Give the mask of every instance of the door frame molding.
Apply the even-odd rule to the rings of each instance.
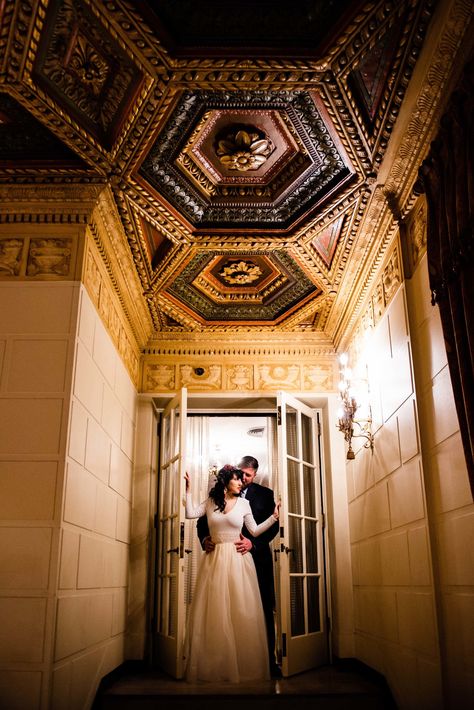
[[[338,434],[336,426],[339,397],[337,393],[287,392],[312,408],[321,410],[321,448],[322,464],[325,481],[323,488],[324,503],[327,516],[325,534],[327,609],[331,614],[329,633],[330,651],[339,658],[354,657],[354,636],[353,591],[351,573],[351,560],[345,454],[343,437]],[[158,473],[153,458],[153,447],[146,445],[142,450],[143,426],[150,432],[150,423],[139,419],[136,432],[137,462],[134,471],[133,488],[142,492],[136,499],[138,505],[145,489],[150,497],[150,515],[143,521],[143,512],[133,511],[131,544],[142,544],[145,537],[147,552],[147,569],[130,569],[130,585],[135,590],[129,602],[129,619],[127,627],[127,658],[152,661],[150,617],[154,571],[153,550],[155,544],[154,515],[157,503],[156,486]],[[267,415],[276,411],[276,391],[256,393],[236,392],[220,393],[188,391],[188,413],[216,414],[225,413]],[[139,394],[139,409],[146,409],[155,423],[153,429],[156,434],[156,422],[166,405],[177,393]],[[138,625],[141,629],[140,638],[133,631]],[[142,602],[137,610],[136,597]],[[331,578],[338,581],[331,585]],[[136,539],[140,529],[140,540]]]

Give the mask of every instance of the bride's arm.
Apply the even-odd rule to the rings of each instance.
[[[279,517],[279,511],[278,506],[275,507],[275,511],[271,516],[261,523],[257,525],[255,520],[250,509],[250,505],[248,503],[249,510],[245,513],[244,518],[244,522],[247,529],[251,534],[252,536],[257,537],[263,533],[267,530],[278,521]]]
[[[192,497],[190,492],[186,492],[185,515],[186,519],[199,518],[206,514],[207,501],[204,501],[197,506],[193,506]]]
[[[197,506],[193,505],[191,493],[191,486],[189,474],[186,472],[185,476],[186,484],[185,514],[186,519],[199,518],[206,514],[206,509],[207,501],[204,501]]]

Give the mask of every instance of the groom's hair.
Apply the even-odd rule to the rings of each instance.
[[[239,469],[247,468],[251,468],[255,470],[255,471],[258,469],[259,465],[257,459],[251,456],[243,456],[239,464]]]

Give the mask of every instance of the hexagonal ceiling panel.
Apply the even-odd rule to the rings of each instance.
[[[184,308],[187,313],[196,316],[202,322],[218,323],[227,321],[249,323],[277,324],[308,300],[321,294],[321,289],[311,280],[288,252],[280,251],[247,253],[203,251],[197,251],[162,293],[176,306]]]
[[[99,2],[94,0],[0,1],[0,30],[5,84],[0,96],[0,184],[29,181],[45,186],[62,181],[88,187],[91,182],[105,186],[133,259],[151,321],[156,331],[246,329],[248,324],[264,330],[322,331],[331,337],[342,330],[365,268],[351,268],[352,258],[373,258],[372,240],[377,238],[370,203],[382,209],[379,169],[385,159],[384,177],[395,153],[386,152],[436,3],[431,0],[344,0],[324,3],[319,0],[296,0],[292,3],[216,0],[162,2],[158,0]],[[417,160],[416,131],[406,160]]]
[[[298,91],[211,92],[207,91],[184,92],[142,163],[135,177],[141,184],[152,188],[158,200],[164,197],[195,229],[242,229],[267,228],[285,230],[293,226],[300,218],[320,205],[328,195],[338,191],[351,179],[355,171],[327,113],[316,92]]]

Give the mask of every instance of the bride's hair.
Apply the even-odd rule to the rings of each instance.
[[[225,508],[225,491],[227,486],[234,476],[243,481],[243,475],[241,470],[233,466],[227,464],[222,468],[220,469],[216,477],[216,483],[209,493],[209,497],[213,500],[216,505],[216,510],[223,512]]]

